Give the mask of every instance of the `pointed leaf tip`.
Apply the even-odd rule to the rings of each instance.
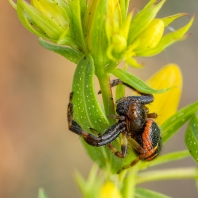
[[[133,87],[137,90],[143,93],[153,94],[155,93],[157,94],[165,92],[172,88],[170,88],[156,89],[151,87],[137,77],[133,75],[129,72],[125,70],[118,68],[116,68],[116,69],[112,71],[113,76],[114,75],[125,83]]]
[[[39,189],[38,198],[48,198],[48,197],[45,192],[43,188],[41,188]]]
[[[198,117],[196,114],[191,120],[188,125],[188,126],[185,136],[185,142],[191,155],[196,162],[198,163]]]

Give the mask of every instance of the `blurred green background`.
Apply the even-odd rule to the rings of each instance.
[[[81,197],[74,179],[74,171],[76,169],[86,177],[90,170],[92,163],[86,154],[79,140],[78,136],[68,131],[67,127],[66,114],[68,100],[68,96],[71,90],[72,77],[76,66],[60,56],[44,49],[39,45],[37,37],[28,32],[20,23],[17,17],[15,10],[9,5],[8,1],[2,0],[0,8],[0,121],[0,198],[37,198],[38,187],[43,187],[50,198]],[[190,30],[191,35],[189,39],[183,42],[178,43],[170,47],[160,54],[155,57],[140,59],[145,65],[145,69],[129,69],[135,74],[144,80],[148,79],[152,74],[166,64],[171,63],[178,63],[183,73],[184,84],[180,107],[182,107],[198,99],[198,20],[195,18],[195,22]],[[195,187],[195,181],[181,180],[179,181],[171,181],[155,182],[143,185],[144,186],[176,198],[198,197],[198,193]],[[177,13],[186,12],[192,15],[198,12],[198,0],[167,0],[164,6],[158,16],[163,17]],[[185,149],[184,138],[185,126],[184,128],[166,144],[163,149],[163,153]],[[196,166],[195,162],[189,158],[188,159],[158,167]],[[149,0],[143,0],[139,1],[131,0],[131,7],[135,6],[137,9],[141,9]],[[172,27],[177,28],[187,23],[189,19],[187,16],[173,23]]]

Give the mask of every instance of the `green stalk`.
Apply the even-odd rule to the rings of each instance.
[[[137,184],[154,181],[161,180],[178,179],[198,179],[198,172],[197,168],[193,168],[189,167],[190,168],[183,168],[167,169],[155,171],[150,171],[139,174],[136,179],[136,184]]]
[[[110,81],[110,75],[108,73],[104,73],[100,75],[99,74],[97,75],[100,86],[101,91],[103,100],[104,108],[106,116],[113,115],[115,114],[114,102],[113,100],[112,93],[109,81]],[[115,120],[111,119],[109,119],[110,124],[116,123],[115,122]]]
[[[136,181],[136,176],[139,169],[139,166],[134,166],[128,173],[126,177],[123,182],[124,183],[122,191],[123,198],[135,197],[135,187],[136,183],[135,179]]]

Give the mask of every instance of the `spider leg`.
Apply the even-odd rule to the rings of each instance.
[[[134,87],[124,82],[119,79],[114,79],[116,80],[112,80],[110,83],[111,87],[115,86],[119,84],[123,84],[134,91],[140,94],[145,96],[149,96],[153,94],[148,94],[141,92]]]
[[[137,164],[140,160],[145,158],[146,154],[145,150],[142,148],[142,147],[135,139],[131,138],[130,141],[134,149],[139,153],[141,153],[141,155],[139,156],[128,165],[127,165],[123,167],[117,172],[118,174],[124,170],[129,168]]]
[[[142,96],[132,96],[126,97],[128,100],[133,101],[139,101],[140,103],[147,104],[153,102],[154,99],[152,94],[149,94],[143,93],[137,90],[137,89],[130,85],[124,82],[119,79],[115,79],[111,81],[110,82],[110,87],[113,87],[119,84],[123,84],[133,90],[140,94]],[[125,99],[124,97],[123,99]],[[118,101],[120,101],[119,99]]]
[[[103,134],[98,137],[99,139],[100,137],[100,142],[96,143],[99,145],[97,146],[102,146],[110,143],[118,137],[120,133],[124,133],[122,132],[126,130],[126,122],[124,121],[116,123],[115,124],[111,126],[106,130],[105,131]]]
[[[70,93],[69,102],[67,112],[68,127],[70,131],[71,131],[82,137],[88,144],[95,146],[102,146],[107,144],[111,142],[116,139],[119,135],[121,133],[126,130],[126,123],[125,121],[119,122],[109,127],[103,134],[96,136],[93,135],[83,130],[77,122],[73,120],[73,108],[72,101],[73,93]],[[91,131],[94,131],[94,133],[98,133],[99,134],[96,130],[91,128]]]
[[[124,97],[120,99],[119,98],[116,102],[117,104],[122,103],[127,103],[134,102],[138,103],[137,102],[141,104],[148,104],[153,102],[154,100],[154,98],[152,94],[144,94],[142,92],[140,96],[130,96]]]
[[[120,158],[124,158],[126,156],[128,145],[127,136],[127,132],[122,132],[121,145],[121,152],[117,150],[118,149],[114,147],[111,143],[107,144],[107,146],[112,152],[113,153],[118,157]]]
[[[138,156],[137,158],[128,165],[127,165],[123,167],[119,170],[118,170],[117,174],[121,173],[122,171],[131,167],[137,164],[140,160],[140,159]]]
[[[147,116],[149,118],[157,118],[157,114],[155,113],[148,113]]]
[[[89,144],[95,146],[97,146],[97,142],[101,141],[99,140],[101,139],[97,137],[92,135],[87,132],[83,131],[83,130],[77,122],[73,120],[73,103],[72,105],[73,92],[71,92],[69,98],[69,102],[67,110],[67,114],[68,126],[69,130],[75,133],[80,136]],[[94,130],[95,133],[96,131],[97,130],[92,129],[93,130]]]
[[[130,142],[131,142],[133,147],[139,154],[139,158],[140,160],[147,159],[145,160],[149,161],[156,157],[157,155],[158,154],[154,152],[158,149],[158,144],[153,148],[150,149],[145,151],[145,150],[137,141],[132,138],[131,137]]]
[[[110,143],[111,142],[116,139],[119,135],[121,133],[125,130],[125,122],[123,123],[124,122],[117,123],[108,128],[104,133],[98,136],[95,136],[85,131],[83,131],[81,127],[73,120],[72,123],[73,124],[69,126],[69,130],[70,130],[75,133],[81,136],[84,140],[84,141],[93,146],[103,146]],[[96,133],[98,132],[94,129],[91,129],[92,131],[94,130],[95,134]]]
[[[81,134],[82,130],[80,126],[73,120],[73,107],[72,102],[73,92],[71,92],[69,98],[69,102],[67,110],[67,116],[68,126],[69,130],[79,135]]]
[[[141,159],[147,159],[145,160],[149,161],[153,159],[157,156],[157,153],[154,152],[158,149],[158,143],[155,147],[145,153],[145,152],[140,154],[139,157]]]
[[[156,146],[150,150],[146,152],[145,151],[134,139],[129,140],[131,141],[133,146],[136,151],[138,151],[138,153],[140,153],[138,157],[130,163],[130,164],[123,167],[117,172],[118,174],[124,170],[125,169],[127,169],[135,165],[141,160],[146,159],[144,160],[149,161],[153,159],[157,156],[157,153],[154,152],[158,149],[158,143],[157,145],[157,146]]]
[[[135,139],[131,138],[129,140],[135,150],[139,153],[145,153],[145,150],[144,149]]]
[[[110,115],[106,117],[109,117],[107,118],[117,119],[121,121],[124,121],[126,119],[125,116],[115,115]]]
[[[110,81],[110,86],[111,88],[119,84],[123,84],[123,82],[119,79],[114,79]],[[101,90],[97,92],[99,93],[97,94],[101,94]]]
[[[127,101],[127,100],[130,101],[134,102],[137,101],[143,104],[148,104],[152,102],[153,102],[154,98],[152,94],[148,94],[138,91],[137,89],[130,85],[126,83],[119,79],[115,79],[110,81],[110,86],[111,88],[119,84],[123,84],[133,90],[140,94],[142,96],[130,96],[122,98],[115,102],[118,103],[119,103]],[[97,93],[100,94],[101,94],[101,90]]]
[[[114,79],[110,81],[110,86],[111,88],[120,84],[123,84],[128,87],[132,89],[142,95],[146,94],[144,93],[143,93],[137,90],[137,89],[130,85],[126,83],[119,79]],[[100,94],[101,94],[101,90],[97,93]],[[147,94],[145,95],[149,95],[151,94]]]

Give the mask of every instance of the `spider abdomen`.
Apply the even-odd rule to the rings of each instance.
[[[143,149],[143,151],[136,151],[137,154],[141,156],[139,157],[143,159],[141,160],[149,161],[153,159],[159,154],[161,150],[161,146],[162,142],[161,141],[161,137],[160,130],[156,122],[151,119],[147,119],[146,123],[142,132],[138,134],[133,137],[140,145]]]

